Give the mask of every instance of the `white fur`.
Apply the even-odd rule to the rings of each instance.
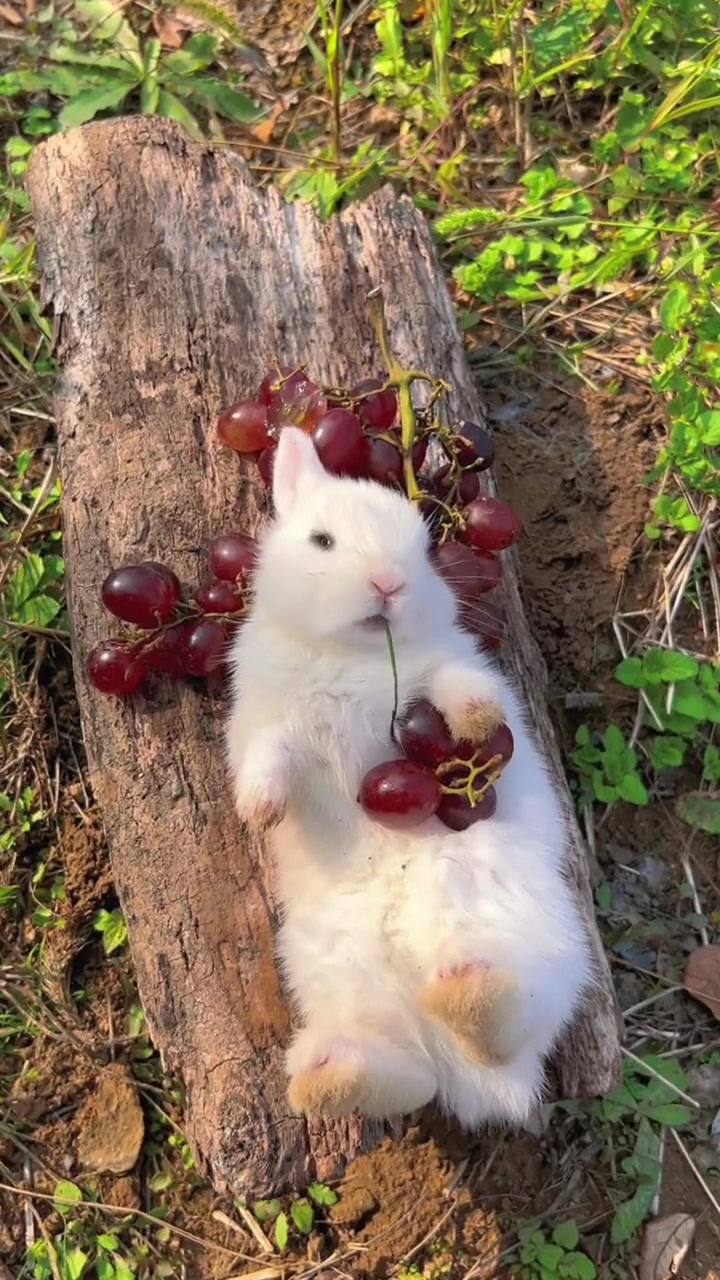
[[[428,561],[426,527],[406,498],[377,484],[327,476],[303,433],[286,428],[276,455],[274,489],[277,518],[263,536],[252,614],[237,636],[233,652],[234,694],[226,741],[240,817],[250,818],[266,805],[286,810],[271,835],[283,912],[278,951],[303,1021],[287,1056],[291,1076],[323,1061],[362,1060],[371,1085],[360,1107],[377,1116],[409,1112],[433,1099],[471,1130],[495,1119],[522,1123],[542,1096],[544,1057],[575,1012],[591,977],[587,938],[563,869],[565,833],[561,808],[510,683],[456,624],[456,599]],[[356,800],[365,771],[398,754],[390,737],[393,685],[386,635],[363,623],[379,606],[372,582],[405,584],[388,607],[397,660],[401,707],[426,696],[456,724],[472,699],[501,705],[515,739],[515,752],[498,785],[497,814],[462,833],[451,832],[435,819],[408,832],[391,831],[368,818]],[[520,1010],[505,1031],[509,1063],[493,1068],[477,1066],[443,1025],[419,1013],[418,986],[449,968],[474,961],[512,970],[521,986]],[[327,532],[337,540],[331,551],[310,544],[311,531]]]

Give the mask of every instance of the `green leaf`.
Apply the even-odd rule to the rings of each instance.
[[[253,1203],[252,1207],[252,1211],[259,1223],[275,1221],[282,1210],[281,1202],[277,1199],[265,1199]]]
[[[125,52],[133,65],[140,71],[142,70],[142,58],[138,36],[123,14],[122,7],[117,4],[116,0],[75,0],[75,8],[80,17],[86,22],[91,29],[90,33],[94,39],[107,41]]]
[[[578,1244],[579,1238],[579,1230],[575,1221],[571,1220],[566,1222],[558,1224],[554,1229],[552,1233],[552,1238],[555,1244],[566,1250],[574,1250]]]
[[[104,1233],[97,1236],[96,1241],[100,1248],[110,1251],[117,1250],[119,1247],[119,1242],[118,1237],[109,1233]]]
[[[195,76],[192,81],[191,89],[193,98],[198,99],[206,106],[221,116],[238,123],[247,124],[255,122],[263,113],[250,98],[220,81]]]
[[[661,735],[652,739],[649,744],[649,756],[652,766],[657,770],[681,765],[684,759],[686,747],[682,739],[678,737]]]
[[[183,77],[191,77],[198,71],[204,70],[215,61],[219,48],[220,42],[217,37],[208,33],[198,33],[188,39],[180,50],[174,51],[166,56],[163,61],[163,67],[175,75]]]
[[[289,1234],[289,1224],[286,1212],[281,1212],[276,1220],[274,1236],[275,1242],[279,1250],[283,1253],[287,1246]]]
[[[682,715],[691,717],[696,721],[701,722],[708,718],[708,707],[702,692],[697,687],[695,682],[690,681],[676,686],[673,702],[673,712]]]
[[[101,1254],[96,1258],[95,1265],[97,1276],[97,1280],[116,1280],[116,1270],[111,1260],[107,1257]]]
[[[312,1232],[314,1221],[314,1213],[313,1208],[309,1201],[305,1199],[301,1199],[293,1203],[291,1210],[292,1220],[297,1230],[302,1234],[308,1235]]]
[[[160,99],[160,87],[154,75],[143,80],[140,91],[140,107],[143,114],[153,115],[157,113]]]
[[[615,678],[621,683],[632,688],[643,688],[646,682],[643,672],[643,664],[641,658],[637,657],[627,657],[615,669]]]
[[[67,129],[81,125],[90,121],[101,111],[110,110],[121,105],[134,87],[134,82],[123,79],[112,85],[86,90],[69,101],[60,113],[58,119],[61,129]]]
[[[593,771],[592,779],[594,795],[598,802],[604,804],[610,804],[617,798],[618,794],[616,787],[607,785],[604,781],[601,771]]]
[[[655,1185],[651,1182],[643,1182],[636,1189],[632,1197],[617,1207],[611,1227],[611,1241],[617,1245],[625,1243],[634,1236],[650,1211],[655,1193]]]
[[[612,905],[613,897],[613,890],[611,884],[604,882],[597,887],[595,894],[596,903],[599,910],[605,912],[609,911]]]
[[[127,60],[121,51],[112,51],[102,54],[95,48],[90,52],[79,49],[73,45],[60,42],[51,46],[48,52],[48,57],[54,61],[77,66],[83,66],[95,70],[102,69],[111,71],[129,78],[131,74]]]
[[[88,1254],[77,1246],[73,1246],[65,1249],[63,1258],[64,1268],[64,1273],[67,1280],[80,1280],[88,1261]]]
[[[713,744],[711,743],[706,746],[703,757],[703,769],[702,778],[703,782],[711,783],[720,781],[720,750]]]
[[[625,749],[625,739],[621,730],[615,724],[611,723],[606,729],[603,734],[603,742],[607,752],[613,756],[618,755]]]
[[[14,135],[8,139],[5,145],[5,150],[8,157],[15,158],[21,158],[29,155],[33,148],[33,144],[25,138],[19,135]]]
[[[700,430],[700,437],[703,444],[709,447],[720,446],[720,410],[711,410],[702,412],[697,416],[697,425]]]
[[[41,586],[46,587],[52,585],[64,576],[65,566],[63,557],[55,554],[45,554],[43,558],[44,572]]]
[[[20,563],[13,573],[8,583],[7,592],[9,608],[12,617],[21,605],[30,598],[42,580],[44,569],[42,557],[34,553],[29,553]]]
[[[157,70],[161,55],[162,49],[161,41],[158,38],[154,37],[146,40],[143,51],[143,66],[145,77],[152,77]]]
[[[23,625],[38,627],[47,627],[60,612],[61,606],[57,600],[47,596],[36,596],[20,606],[15,612],[15,621]]]
[[[201,140],[203,136],[202,132],[197,122],[191,113],[177,97],[166,90],[161,89],[158,98],[156,114],[166,118],[175,120],[183,126],[188,134],[195,140]]]
[[[330,1187],[322,1183],[317,1182],[311,1184],[308,1188],[308,1194],[313,1201],[319,1206],[324,1207],[330,1207],[337,1203],[338,1197],[337,1193]]]
[[[55,1185],[53,1192],[53,1199],[56,1210],[63,1214],[67,1208],[78,1204],[82,1202],[83,1196],[82,1190],[75,1184],[67,1180],[60,1180]]]
[[[111,913],[111,919],[107,927],[103,932],[103,943],[105,952],[109,955],[127,942],[127,930],[125,922],[121,912],[117,909]]]
[[[110,912],[102,908],[96,913],[93,919],[93,928],[102,934],[104,952],[109,955],[125,943],[127,939],[127,929],[121,910],[117,908]]]
[[[689,1107],[678,1103],[669,1103],[643,1109],[650,1119],[662,1125],[670,1127],[679,1127],[688,1123],[692,1117],[692,1113]]]
[[[647,805],[649,798],[647,790],[641,779],[637,773],[628,773],[617,783],[617,792],[619,797],[629,803],[639,806]]]
[[[654,667],[660,674],[663,682],[670,683],[692,679],[698,675],[699,663],[691,657],[682,653],[668,650],[658,650],[647,653],[644,666],[652,656],[654,663]]]
[[[688,286],[680,281],[674,281],[669,287],[658,308],[658,316],[663,329],[672,332],[677,331],[691,311],[693,304],[692,295]]]
[[[560,1246],[546,1242],[538,1247],[537,1254],[537,1261],[541,1267],[552,1273],[556,1273],[559,1263],[563,1256],[563,1250]]]
[[[675,808],[679,817],[690,826],[714,835],[720,835],[720,793],[696,791],[679,797],[676,801]]]
[[[571,1252],[566,1255],[561,1269],[564,1274],[577,1280],[595,1280],[597,1273],[595,1265],[585,1253],[577,1252]]]

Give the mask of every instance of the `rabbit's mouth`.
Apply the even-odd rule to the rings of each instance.
[[[388,618],[384,612],[380,612],[369,616],[362,620],[361,625],[364,629],[374,631],[381,630],[385,630],[388,624]]]

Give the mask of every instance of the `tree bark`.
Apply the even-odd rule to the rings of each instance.
[[[221,407],[252,391],[274,358],[308,363],[311,374],[333,386],[383,371],[364,301],[369,288],[382,285],[392,343],[403,363],[436,373],[453,384],[452,407],[458,416],[477,420],[480,415],[450,300],[426,225],[409,200],[387,189],[323,225],[303,205],[285,206],[277,192],[257,190],[241,160],[224,150],[188,141],[178,126],[136,117],[94,124],[52,139],[38,149],[28,173],[45,303],[55,310],[59,367],[56,401],[75,670],[92,786],[103,813],[112,863],[151,1033],[168,1070],[182,1077],[187,1093],[189,1135],[200,1162],[218,1188],[249,1196],[302,1186],[310,1178],[334,1175],[388,1130],[354,1117],[343,1123],[307,1123],[288,1114],[282,1053],[290,1022],[273,960],[274,902],[271,871],[263,845],[244,836],[235,817],[220,743],[227,693],[162,679],[127,704],[97,695],[88,684],[82,660],[93,644],[113,629],[100,601],[100,584],[110,567],[144,557],[165,561],[190,585],[202,577],[207,544],[217,532],[257,527],[265,512],[253,462],[244,463],[217,443],[213,426]],[[516,558],[509,554],[502,591],[509,623],[503,659],[521,683],[568,809],[570,870],[595,946],[600,983],[552,1064],[557,1092],[564,1097],[596,1095],[615,1085],[619,1061],[618,1024],[611,981],[594,922],[586,859],[545,704],[545,669],[522,612]]]

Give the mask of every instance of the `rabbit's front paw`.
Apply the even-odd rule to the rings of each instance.
[[[287,806],[286,798],[281,785],[276,781],[271,785],[254,778],[240,780],[236,788],[236,807],[240,818],[255,834],[261,835],[275,827],[284,819]]]
[[[482,699],[472,698],[463,702],[458,701],[458,705],[445,708],[444,713],[455,741],[468,740],[474,742],[485,742],[504,720],[504,713],[500,702],[493,699]]]
[[[461,664],[446,663],[436,671],[430,686],[431,700],[445,718],[455,741],[484,742],[505,719],[501,698],[501,688],[493,675]]]
[[[246,812],[241,814],[247,825],[255,834],[262,835],[280,824],[285,816],[286,808],[284,801],[271,798],[258,798]]]

